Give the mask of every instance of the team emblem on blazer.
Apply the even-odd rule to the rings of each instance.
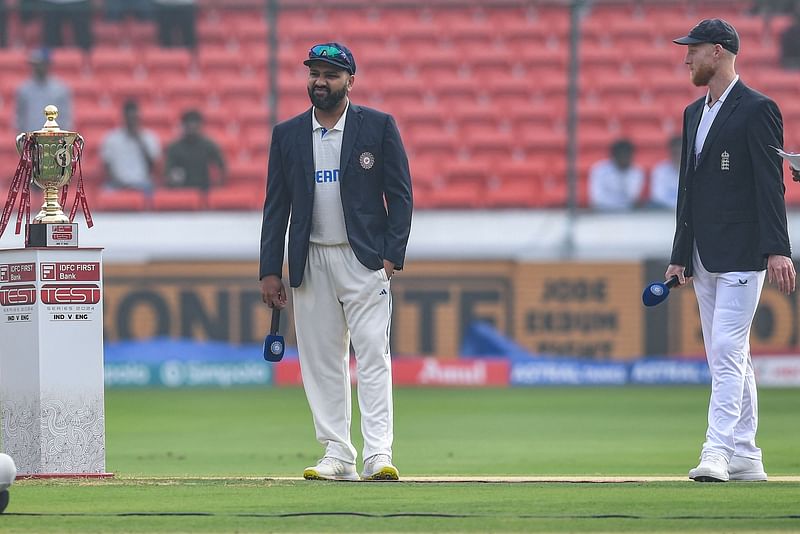
[[[721,167],[720,167],[722,171],[729,171],[730,169],[730,156],[728,152],[727,151],[723,151],[721,155]]]
[[[368,152],[363,152],[359,157],[360,164],[363,169],[368,170],[372,168],[375,162],[375,159],[372,153]]]

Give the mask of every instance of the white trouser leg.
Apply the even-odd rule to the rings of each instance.
[[[749,339],[752,322],[759,301],[766,271],[756,271],[721,273],[711,273],[706,271],[695,249],[694,260],[694,286],[699,306],[705,348],[712,379],[712,389],[708,414],[708,427],[703,450],[712,450],[725,454],[729,459],[734,453],[760,458],[760,451],[755,444],[755,436],[757,428],[757,395],[750,357]]]
[[[339,248],[342,255],[342,269],[337,278],[340,282],[340,297],[349,329],[357,363],[358,389],[358,399],[361,416],[361,429],[364,440],[363,459],[376,454],[392,454],[393,430],[393,411],[391,361],[389,343],[391,311],[390,283],[383,269],[372,271],[361,264],[349,246]]]
[[[351,415],[351,389],[349,367],[349,339],[342,306],[337,295],[335,265],[331,265],[328,255],[329,249],[334,248],[311,244],[301,286],[293,289],[293,302],[300,364],[304,388],[313,417],[317,439],[325,448],[325,454],[349,463],[355,463],[357,453],[350,440]]]

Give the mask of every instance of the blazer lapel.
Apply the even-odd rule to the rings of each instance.
[[[695,144],[697,131],[702,115],[705,97],[704,97],[700,104],[696,109],[692,117],[690,118],[688,126],[687,147],[686,161],[688,162],[687,168],[693,170],[695,167]]]
[[[722,128],[724,124],[738,106],[742,91],[743,84],[738,80],[726,98],[717,116],[714,120],[703,145],[703,149],[700,156],[697,166],[699,167],[705,159],[716,137]]]
[[[296,145],[299,151],[303,164],[304,180],[309,190],[314,191],[314,175],[315,169],[313,149],[313,137],[311,114],[314,108],[310,108],[302,117],[296,139]]]
[[[360,108],[351,102],[348,108],[340,156],[340,179],[343,179],[346,174],[347,167],[360,129],[363,117]]]

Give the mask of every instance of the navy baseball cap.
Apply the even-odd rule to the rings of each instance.
[[[356,66],[354,58],[350,50],[345,46],[339,43],[333,42],[330,43],[324,43],[316,45],[309,49],[308,59],[304,61],[304,65],[308,66],[312,63],[318,61],[325,62],[345,70],[354,75],[356,71]]]
[[[738,54],[740,42],[738,34],[732,25],[721,19],[706,19],[699,22],[686,36],[672,40],[674,43],[684,45],[704,43],[709,43],[718,44],[734,54]]]

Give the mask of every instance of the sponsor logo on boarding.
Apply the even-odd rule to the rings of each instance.
[[[28,263],[22,263],[0,264],[0,283],[5,282],[32,282],[36,280],[36,272],[35,265],[32,261]]]
[[[41,291],[41,296],[43,304],[96,304],[100,301],[101,295],[101,291],[99,285],[95,284],[43,284]]]
[[[62,262],[46,263],[44,262],[40,264],[41,280],[46,281],[100,281],[100,266],[99,262]]]
[[[19,306],[35,304],[36,302],[36,286],[32,284],[25,284],[23,285],[12,285],[0,286],[0,306]]]

